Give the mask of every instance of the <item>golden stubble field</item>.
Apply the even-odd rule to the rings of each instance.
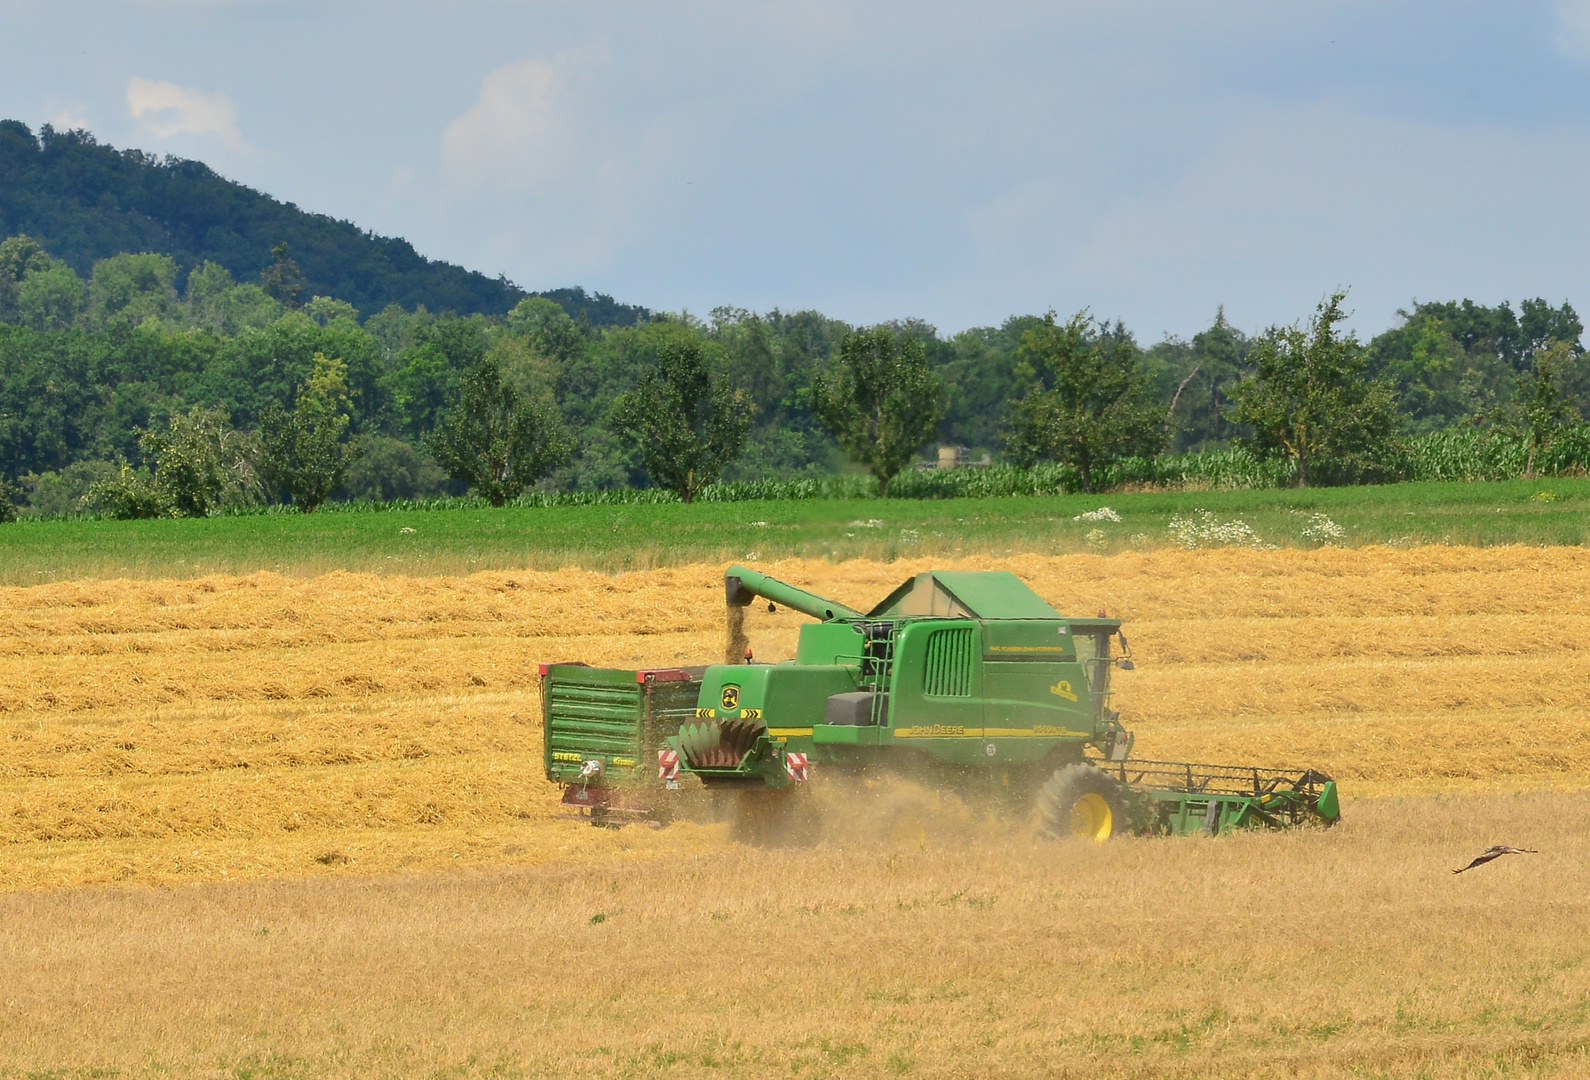
[[[0,884],[0,1075],[405,1076],[421,1075],[1420,1076],[1590,1075],[1590,732],[1588,551],[1529,548],[1374,549],[965,559],[956,568],[1011,568],[1063,610],[1123,616],[1139,670],[1116,675],[1117,705],[1137,731],[1139,755],[1319,767],[1342,780],[1347,822],[1332,832],[1118,843],[1098,849],[1034,842],[1018,829],[921,851],[836,845],[796,852],[737,849],[714,824],[605,832],[556,819],[557,793],[540,778],[536,662],[572,658],[603,664],[712,662],[722,651],[721,566],[631,574],[500,572],[448,579],[357,575],[67,583],[0,593]],[[766,570],[862,608],[927,563],[782,563]],[[754,609],[747,626],[759,660],[789,656],[800,617]],[[1542,848],[1455,879],[1447,871],[1492,842]]]
[[[666,839],[553,826],[556,792],[541,779],[537,662],[578,659],[605,665],[707,663],[722,656],[721,566],[697,566],[610,577],[585,571],[484,573],[465,578],[410,578],[336,573],[304,580],[263,574],[233,579],[90,581],[0,591],[0,882],[12,887],[383,870],[461,862],[474,864],[717,842],[686,827]],[[1579,786],[1590,771],[1590,551],[1522,548],[1483,549],[1158,552],[1132,555],[967,559],[958,568],[1010,567],[1062,610],[1122,616],[1139,669],[1115,675],[1116,705],[1138,733],[1138,756],[1322,768],[1341,779],[1345,795]],[[776,575],[864,608],[925,563],[786,563],[768,567]],[[752,607],[747,626],[759,660],[791,656],[801,615]]]

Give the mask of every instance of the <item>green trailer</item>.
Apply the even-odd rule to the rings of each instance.
[[[801,626],[795,659],[779,664],[728,663],[700,669],[693,709],[670,712],[681,721],[652,744],[637,736],[624,746],[651,749],[664,782],[688,776],[711,789],[735,789],[776,801],[792,787],[829,773],[909,775],[959,792],[970,801],[1034,807],[1043,832],[1103,839],[1124,832],[1216,833],[1235,828],[1333,824],[1339,816],[1335,783],[1321,773],[1133,760],[1133,738],[1112,706],[1112,672],[1134,667],[1119,619],[1064,617],[1010,572],[935,571],[918,574],[865,613],[736,565],[725,577],[731,660],[741,655],[743,611],[758,600],[791,608],[818,620]],[[565,768],[584,768],[601,750],[588,729],[566,724],[557,752],[552,719],[548,719],[548,777],[561,751]],[[549,703],[576,693],[560,680],[592,680],[596,669],[565,673],[556,668],[543,685]],[[647,722],[648,733],[667,727]]]
[[[658,790],[656,769],[659,750],[666,750],[666,740],[677,734],[682,723],[696,716],[703,668],[603,669],[576,663],[540,664],[545,776],[563,788],[564,816],[584,818],[597,825],[616,825],[638,820],[665,821],[670,800]]]

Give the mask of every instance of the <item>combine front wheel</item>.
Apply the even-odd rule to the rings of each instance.
[[[1097,767],[1085,764],[1072,764],[1057,770],[1039,791],[1037,798],[1037,825],[1042,833],[1053,838],[1076,837],[1101,843],[1127,828],[1127,812],[1117,782]]]

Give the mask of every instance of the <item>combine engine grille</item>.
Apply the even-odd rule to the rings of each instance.
[[[736,719],[716,719],[684,724],[680,729],[678,742],[690,767],[702,769],[733,769],[739,766],[756,741],[765,731],[765,726],[760,720]]]

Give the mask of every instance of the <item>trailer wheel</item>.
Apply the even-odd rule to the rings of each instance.
[[[1076,837],[1102,843],[1127,829],[1126,808],[1116,781],[1094,765],[1074,764],[1058,769],[1037,794],[1037,827],[1043,834],[1055,838]]]

